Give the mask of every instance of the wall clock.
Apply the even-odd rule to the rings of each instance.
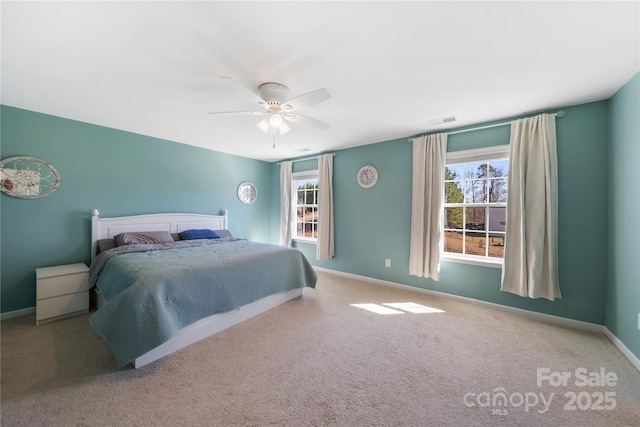
[[[246,181],[239,184],[237,191],[238,198],[242,203],[247,204],[251,204],[256,200],[257,196],[257,192],[256,188],[253,183]]]
[[[375,167],[370,165],[366,165],[359,170],[357,176],[357,180],[360,185],[364,188],[368,188],[373,187],[376,183],[378,179],[378,173]]]

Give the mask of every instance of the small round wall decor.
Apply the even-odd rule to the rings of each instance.
[[[246,181],[241,183],[238,187],[237,192],[238,199],[244,204],[252,204],[256,200],[257,196],[257,191],[255,185],[251,182]]]

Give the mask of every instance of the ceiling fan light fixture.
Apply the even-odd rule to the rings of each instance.
[[[257,126],[262,132],[267,133],[269,132],[270,127],[270,123],[266,118],[257,124]]]
[[[280,135],[284,135],[290,131],[290,127],[285,123],[283,122],[279,128],[279,133]]]
[[[284,121],[281,115],[277,114],[273,114],[269,119],[270,125],[276,128],[280,128],[284,123]]]
[[[258,87],[259,95],[251,88],[247,87],[228,77],[221,77],[229,86],[250,96],[256,104],[267,111],[225,111],[208,113],[218,115],[241,115],[264,116],[257,126],[262,132],[269,135],[284,135],[291,130],[284,120],[295,122],[321,130],[325,130],[330,126],[322,121],[298,115],[294,111],[314,105],[329,99],[331,96],[326,89],[320,89],[290,98],[288,88],[281,84],[272,82],[264,83]]]

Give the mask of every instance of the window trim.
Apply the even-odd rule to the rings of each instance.
[[[445,166],[489,160],[500,160],[509,159],[510,145],[506,144],[472,149],[455,151],[446,153]],[[444,203],[443,203],[441,227],[442,237],[440,240],[440,261],[459,263],[495,268],[502,268],[504,260],[503,258],[453,253],[444,251],[444,234],[445,230],[444,223]]]
[[[291,224],[291,231],[292,241],[301,242],[312,244],[317,244],[317,237],[313,238],[314,237],[297,236],[297,220],[296,222],[297,214],[297,188],[295,184],[297,181],[307,179],[315,179],[319,180],[319,170],[310,170],[291,173],[291,194],[292,194],[290,206],[290,214],[292,219]]]

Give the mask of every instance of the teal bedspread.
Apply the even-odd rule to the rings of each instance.
[[[97,257],[91,268],[90,278],[108,302],[90,317],[90,324],[112,347],[119,367],[127,364],[168,340],[182,328],[210,315],[225,312],[273,294],[301,287],[315,287],[317,276],[307,259],[296,249],[232,238],[193,241],[193,244],[180,242],[152,245],[133,245],[129,248],[118,247],[104,252]]]

